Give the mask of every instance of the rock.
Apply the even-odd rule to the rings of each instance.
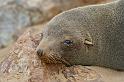
[[[5,6],[1,8],[0,9],[0,47],[4,47],[10,44],[14,41],[14,36],[17,36],[21,34],[20,30],[21,32],[22,28],[23,30],[28,26],[30,26],[37,21],[37,24],[39,20],[39,23],[42,19],[43,18],[39,19],[42,14],[40,12],[36,11],[37,12],[33,11],[30,11],[16,5],[7,5],[9,6]]]
[[[12,45],[9,45],[8,47],[1,49],[0,50],[0,62],[1,62],[8,56],[9,50],[10,50]]]
[[[11,51],[8,56],[8,57],[5,58],[0,65],[0,82],[104,82],[101,80],[101,76],[94,71],[85,67],[81,66],[79,66],[65,67],[65,66],[61,64],[51,65],[53,64],[47,65],[42,62],[41,61],[39,57],[37,56],[35,51],[37,46],[38,46],[40,39],[40,35],[38,34],[32,34],[32,32],[31,31],[27,31],[19,38],[11,50]]]
[[[6,5],[7,5],[15,0],[0,0],[0,7]]]
[[[106,82],[124,82],[124,71],[120,71],[114,70],[107,68],[100,67],[96,66],[88,66],[87,68],[91,69],[95,71],[99,74],[101,75],[103,81]]]
[[[103,1],[105,2],[110,0],[0,0],[0,48],[1,48],[5,47],[13,42],[17,39],[19,35],[23,33],[23,32],[26,28],[27,27],[33,25],[39,24],[49,20],[56,15],[61,12],[75,7],[91,4],[100,3]]]

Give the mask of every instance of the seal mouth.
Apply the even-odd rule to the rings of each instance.
[[[47,64],[63,64],[67,66],[71,66],[70,63],[63,58],[62,57],[58,57],[54,54],[48,54],[50,55],[45,55],[41,57],[41,61]]]

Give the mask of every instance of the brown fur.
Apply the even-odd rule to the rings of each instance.
[[[42,54],[41,58],[47,63],[63,63],[71,65],[92,65],[108,67],[114,69],[124,70],[124,15],[124,2],[123,0],[119,0],[117,1],[105,4],[95,5],[83,7],[81,7],[66,11],[60,14],[55,17],[47,24],[45,29],[43,31],[43,37],[37,49],[37,51],[41,48]]]

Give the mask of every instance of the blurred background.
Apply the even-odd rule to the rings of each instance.
[[[96,4],[106,3],[111,1],[113,0],[0,0],[0,61],[1,61],[6,57],[8,52],[11,47],[11,46],[25,30],[30,28],[34,30],[34,32],[38,32],[43,26],[46,23],[53,17],[58,14],[66,10],[68,10],[76,7],[89,5]]]

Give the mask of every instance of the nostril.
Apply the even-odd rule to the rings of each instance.
[[[37,51],[37,55],[41,57],[43,54],[43,50],[42,49],[38,49]]]

